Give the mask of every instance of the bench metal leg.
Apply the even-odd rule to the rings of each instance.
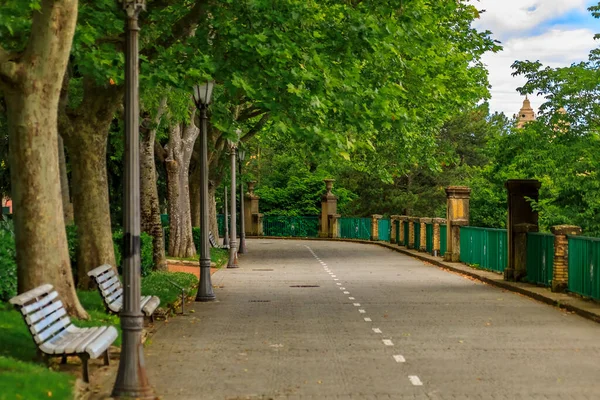
[[[110,364],[109,351],[108,347],[106,351],[105,351],[103,356],[104,360],[104,365],[107,366]]]
[[[88,365],[89,355],[87,354],[83,354],[79,356],[82,362],[83,372],[83,380],[85,383],[89,383],[89,372]]]

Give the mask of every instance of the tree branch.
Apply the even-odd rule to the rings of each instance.
[[[270,118],[270,114],[266,112],[262,117],[240,140],[244,143],[248,141],[258,133],[264,126],[267,123]]]

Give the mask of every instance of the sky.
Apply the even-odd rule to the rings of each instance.
[[[474,24],[475,29],[492,31],[492,37],[501,42],[503,50],[497,53],[484,55],[483,62],[488,66],[491,89],[490,112],[503,112],[509,117],[518,112],[524,99],[515,89],[527,81],[522,77],[513,77],[510,67],[515,60],[539,60],[542,64],[553,67],[567,66],[587,59],[589,51],[600,45],[600,41],[594,41],[593,36],[600,31],[600,20],[594,19],[587,9],[590,5],[599,4],[597,0],[469,0],[480,10],[486,10]],[[543,102],[543,98],[535,95],[529,97],[535,112]]]

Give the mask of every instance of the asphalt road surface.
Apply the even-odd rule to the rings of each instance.
[[[248,254],[240,256],[240,269],[218,271],[213,277],[218,302],[195,303],[185,316],[172,319],[153,336],[145,352],[150,381],[162,399],[510,399],[600,399],[600,325],[522,296],[480,283],[379,246],[340,242],[248,239]]]

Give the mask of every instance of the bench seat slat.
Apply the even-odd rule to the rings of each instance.
[[[142,310],[145,315],[149,317],[151,316],[159,305],[160,303],[160,299],[156,296],[151,296],[151,298],[142,306]]]
[[[63,306],[62,302],[59,300],[31,314],[26,317],[26,321],[29,325],[34,324],[40,320],[46,317]]]
[[[45,352],[49,354],[62,354],[66,353],[65,349],[68,345],[76,340],[80,340],[83,335],[87,335],[87,333],[90,328],[78,328],[73,325],[71,325],[60,333],[44,343],[40,348]]]
[[[47,295],[34,303],[28,305],[21,308],[21,311],[23,315],[27,315],[40,309],[48,304],[58,297],[58,293],[56,291],[52,291]]]
[[[36,323],[32,325],[30,325],[30,329],[33,334],[38,334],[63,317],[67,314],[65,308],[61,308],[56,311],[50,314]]]
[[[10,303],[14,305],[22,306],[32,300],[39,297],[52,291],[53,286],[49,284],[45,284],[36,288],[21,294],[10,299]]]
[[[57,333],[65,328],[70,325],[70,320],[68,317],[64,317],[48,328],[41,333],[38,334],[34,333],[34,338],[37,344],[43,343],[48,339],[54,334]]]
[[[64,346],[64,351],[68,353],[79,353],[83,352],[81,344],[88,343],[104,331],[108,327],[104,326],[103,327],[83,328],[74,328],[74,334],[80,333],[76,338]]]
[[[74,352],[81,353],[85,351],[87,346],[94,342],[107,328],[109,327],[105,326],[94,330],[82,340],[80,340],[76,345],[69,346],[69,348],[73,348]]]
[[[109,326],[104,332],[91,343],[86,346],[85,351],[89,354],[91,358],[95,358],[106,351],[111,344],[116,340],[118,336],[118,332],[114,326]]]

